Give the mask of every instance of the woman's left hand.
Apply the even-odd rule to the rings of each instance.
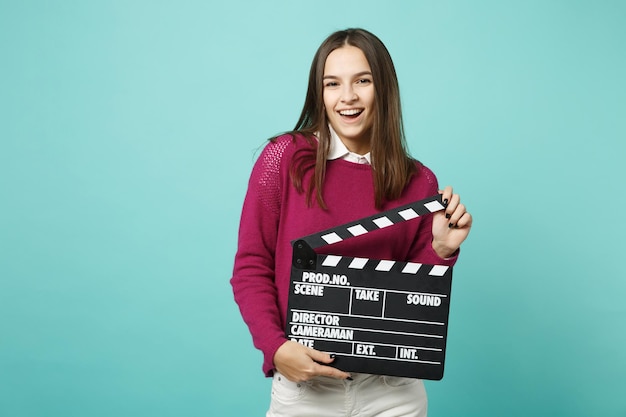
[[[448,186],[441,192],[443,201],[448,201],[447,208],[443,211],[434,213],[432,229],[433,238],[432,245],[436,253],[442,258],[449,258],[457,251],[461,244],[467,237],[472,225],[472,217],[470,213],[466,211],[466,207],[460,203],[460,198],[458,194],[454,194],[452,187]]]

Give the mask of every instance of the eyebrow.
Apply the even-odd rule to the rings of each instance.
[[[371,77],[372,73],[369,71],[363,71],[353,75],[353,77],[358,77],[366,75],[370,75]],[[324,79],[331,78],[335,79],[340,77],[337,76],[331,75],[325,75],[323,78]]]

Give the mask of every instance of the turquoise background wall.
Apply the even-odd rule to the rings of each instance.
[[[303,102],[308,68],[317,46],[331,31],[357,25],[375,32],[388,45],[399,73],[410,151],[438,174],[441,183],[455,185],[475,217],[475,226],[455,270],[446,375],[442,382],[428,382],[431,416],[626,416],[626,291],[624,197],[626,129],[626,3],[622,1],[189,1],[0,1],[0,415],[10,417],[51,416],[262,416],[268,403],[270,382],[261,376],[261,360],[238,313],[229,284],[240,210],[250,169],[266,138],[294,126]]]

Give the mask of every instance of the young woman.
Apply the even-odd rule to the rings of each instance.
[[[364,374],[349,374],[331,366],[334,356],[285,339],[285,327],[293,240],[386,210],[441,193],[448,204],[445,211],[411,220],[396,228],[381,229],[324,247],[319,252],[366,258],[413,261],[429,264],[454,265],[459,248],[471,229],[472,218],[450,186],[439,190],[435,174],[408,155],[404,138],[397,76],[387,49],[376,36],[361,28],[335,32],[323,42],[313,59],[304,107],[294,130],[270,140],[254,166],[243,206],[232,284],[236,301],[251,332],[254,344],[264,355],[263,370],[266,376],[274,376],[269,416],[341,416],[357,414],[363,416],[426,416],[427,401],[421,380]]]

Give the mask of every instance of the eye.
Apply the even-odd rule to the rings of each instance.
[[[365,78],[361,79],[360,79],[356,82],[359,84],[367,84],[373,82],[369,79]]]
[[[339,85],[336,81],[329,81],[323,85],[326,87],[335,87]]]

